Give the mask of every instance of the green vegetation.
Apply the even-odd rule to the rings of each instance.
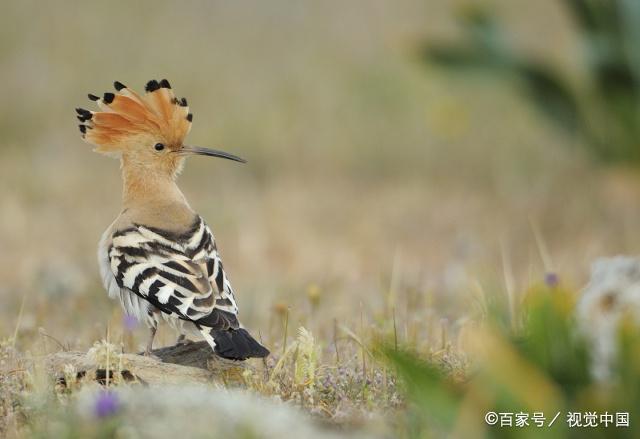
[[[581,45],[580,71],[568,75],[556,66],[531,56],[523,56],[511,47],[508,35],[487,8],[474,6],[463,9],[460,18],[466,34],[465,45],[428,45],[425,51],[426,59],[452,69],[467,71],[483,70],[514,79],[533,105],[537,107],[542,115],[571,134],[583,137],[580,145],[585,147],[595,158],[606,163],[627,163],[640,164],[640,53],[637,43],[640,25],[640,7],[637,2],[621,0],[564,0],[564,5],[571,13]]]
[[[430,437],[434,431],[453,433],[467,437],[576,437],[637,437],[639,428],[630,420],[628,428],[602,422],[608,412],[615,421],[616,413],[629,413],[632,420],[634,407],[638,407],[638,380],[640,376],[640,338],[637,325],[628,320],[620,323],[619,340],[610,340],[617,348],[613,375],[607,380],[595,380],[589,370],[588,344],[576,321],[573,303],[576,294],[561,288],[537,287],[527,293],[519,324],[515,330],[497,323],[499,319],[490,317],[473,339],[478,356],[472,372],[462,381],[452,379],[435,366],[406,350],[397,350],[388,345],[383,346],[382,353],[396,368],[412,403],[407,418],[409,437]],[[510,413],[512,426],[487,425],[485,415],[489,412]],[[581,426],[569,425],[569,413],[581,412]],[[527,424],[516,425],[516,413],[524,414]],[[539,426],[533,418],[535,412],[544,414],[544,419]],[[594,413],[593,427],[587,426],[588,413]],[[551,424],[557,413],[559,417]]]

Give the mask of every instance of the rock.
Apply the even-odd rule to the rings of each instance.
[[[250,367],[247,363],[223,359],[213,354],[207,343],[203,341],[162,348],[152,351],[152,356],[144,356],[140,354],[128,354],[119,352],[116,346],[103,342],[97,343],[87,352],[63,351],[47,356],[45,362],[48,372],[62,385],[68,385],[67,381],[74,378],[95,380],[103,384],[107,382],[107,368],[110,382],[118,381],[137,382],[150,385],[157,384],[161,385],[206,383],[239,380],[243,371]]]

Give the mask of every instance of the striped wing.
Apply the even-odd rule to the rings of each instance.
[[[215,243],[214,236],[202,218],[198,217],[193,226],[183,234],[177,234],[154,228],[137,225],[114,233],[108,253],[112,271],[120,288],[125,288],[148,301],[162,312],[180,319],[194,322],[199,326],[221,329],[235,329],[239,327],[237,316],[238,310],[230,283],[224,271]]]

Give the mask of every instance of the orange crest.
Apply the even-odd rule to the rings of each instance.
[[[127,144],[140,137],[153,139],[164,142],[169,148],[179,148],[191,127],[192,115],[189,111],[185,97],[177,100],[168,81],[164,79],[159,82],[155,80],[149,81],[145,88],[146,93],[142,96],[131,90],[118,81],[113,84],[117,93],[105,93],[102,98],[91,94],[88,95],[91,100],[96,101],[100,111],[91,111],[80,108],[76,109],[78,119],[83,123],[79,126],[84,140],[96,146],[96,151],[108,153],[121,151]]]

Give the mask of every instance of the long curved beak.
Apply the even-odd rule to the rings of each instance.
[[[213,157],[217,157],[231,160],[242,163],[248,162],[242,158],[226,152],[219,150],[201,147],[187,145],[183,145],[182,148],[177,151],[180,154],[189,155],[187,154],[201,155]]]

